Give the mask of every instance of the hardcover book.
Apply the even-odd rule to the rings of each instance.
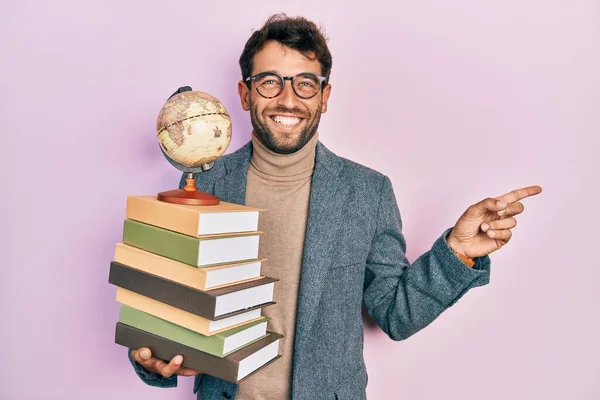
[[[216,266],[199,268],[148,252],[119,242],[116,246],[114,260],[115,261],[132,268],[201,290],[208,290],[223,286],[259,278],[263,259],[224,264]]]
[[[254,231],[258,230],[259,213],[262,209],[220,201],[218,205],[203,206],[185,205],[164,202],[157,199],[157,196],[127,196],[126,214],[127,218],[188,235],[194,236]]]
[[[207,336],[210,336],[248,323],[265,319],[261,314],[262,308],[257,308],[252,310],[214,321],[158,301],[153,299],[125,289],[117,286],[116,295],[116,300],[120,303],[144,312]]]
[[[216,356],[221,358],[265,336],[267,331],[267,319],[261,320],[248,323],[211,336],[206,336],[130,307],[123,305],[120,310],[119,318],[119,322],[182,344],[187,346]]]
[[[125,219],[124,223],[123,238],[124,243],[164,257],[197,267],[251,260],[258,258],[259,240],[261,232],[254,232],[232,235],[212,235],[200,237],[194,237],[129,219]]]
[[[255,308],[260,308],[273,303],[274,282],[278,280],[267,276],[259,279],[207,291],[202,291],[134,269],[113,261],[110,266],[109,277],[109,283],[200,316],[212,320],[216,320],[245,312]]]
[[[178,354],[183,356],[182,366],[235,383],[239,382],[248,376],[264,367],[278,358],[279,341],[284,336],[269,331],[267,336],[236,351],[223,358],[206,353],[182,344],[125,324],[116,322],[115,343],[133,349],[137,349],[141,347],[149,347],[154,357],[168,361]]]

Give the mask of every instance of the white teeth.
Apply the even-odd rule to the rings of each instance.
[[[289,126],[293,126],[300,122],[301,119],[296,117],[292,117],[276,115],[271,117],[275,122],[281,125]]]

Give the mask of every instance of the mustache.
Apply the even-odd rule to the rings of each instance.
[[[265,110],[266,113],[271,114],[273,113],[292,114],[300,116],[304,118],[308,118],[310,116],[308,115],[307,115],[306,111],[298,107],[289,108],[282,105],[277,105],[276,107],[270,108]]]

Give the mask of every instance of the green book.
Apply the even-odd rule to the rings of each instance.
[[[173,260],[197,267],[202,267],[219,264],[257,259],[258,255],[260,232],[255,232],[240,234],[228,234],[208,235],[197,237],[187,235],[130,219],[126,219],[124,223],[123,238],[124,243]]]
[[[184,345],[222,358],[262,338],[267,335],[267,324],[268,318],[253,322],[210,336],[206,336],[128,306],[122,305],[120,311],[119,322],[159,336]]]

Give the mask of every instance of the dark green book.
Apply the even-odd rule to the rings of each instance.
[[[199,237],[195,237],[129,219],[124,221],[123,242],[127,244],[147,251],[156,254],[197,267],[257,259],[258,255],[260,232],[255,232],[240,234],[229,234],[207,235]]]
[[[123,304],[120,309],[119,322],[187,346],[222,358],[262,338],[267,335],[267,319],[252,322],[211,336],[207,336],[172,323]]]

